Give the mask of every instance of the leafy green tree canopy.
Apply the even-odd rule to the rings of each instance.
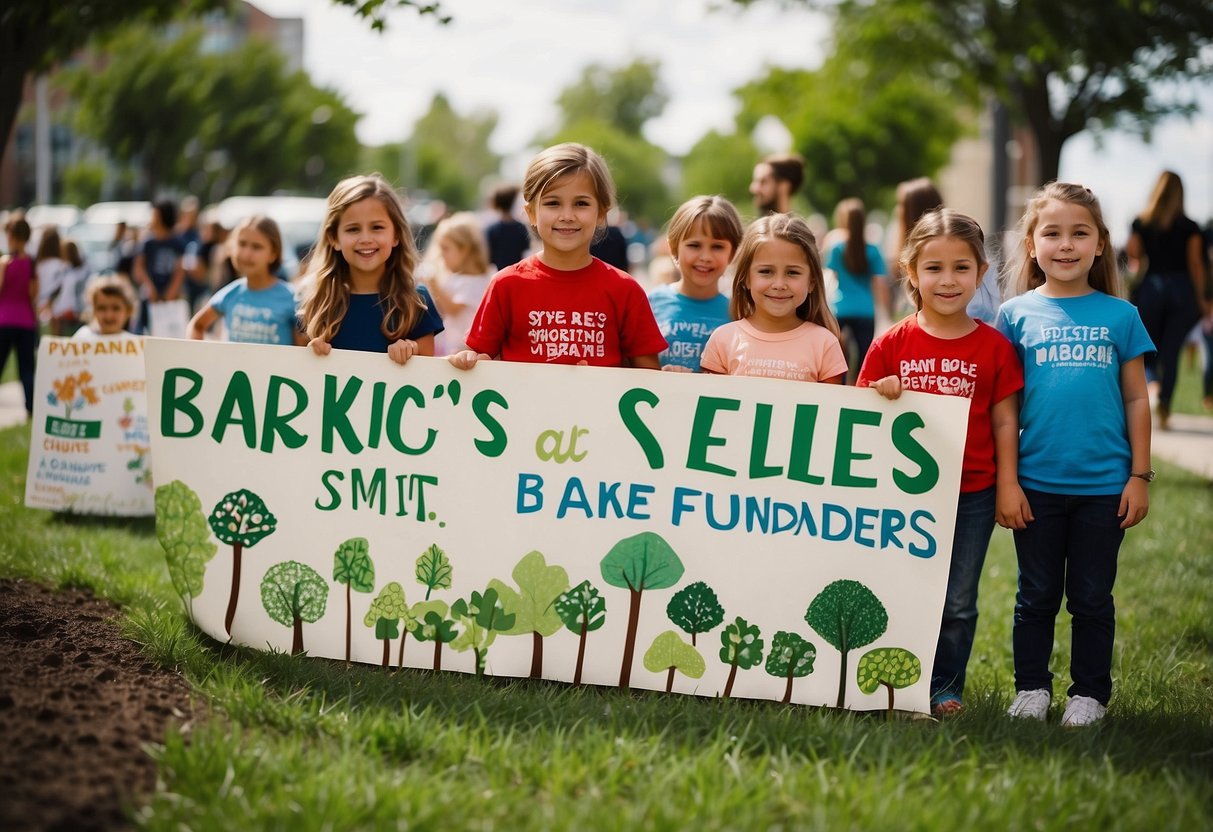
[[[590,632],[598,629],[605,623],[606,613],[606,605],[605,600],[596,588],[587,580],[563,593],[557,598],[554,607],[567,629],[575,633]]]
[[[813,670],[816,654],[815,646],[796,633],[787,631],[777,631],[772,638],[772,643],[766,660],[765,669],[768,674],[781,678],[793,677],[798,678],[809,675]]]
[[[638,137],[645,123],[661,114],[669,101],[669,96],[660,80],[660,62],[637,58],[626,66],[611,68],[601,64],[592,64],[584,68],[579,79],[559,93],[556,103],[561,112],[563,124],[572,124],[582,121],[596,121],[608,124],[626,135]]]
[[[921,677],[921,662],[913,653],[903,648],[876,648],[864,654],[860,659],[856,669],[858,687],[865,694],[872,694],[882,685],[900,690],[916,683]]]
[[[622,539],[615,544],[600,563],[602,578],[611,586],[628,589],[634,592],[650,589],[659,589],[673,586],[682,576],[685,568],[681,560],[664,538],[653,532],[642,532],[636,535]]]
[[[1213,76],[1213,6],[1205,0],[1168,0],[1164,2],[1076,0],[1060,3],[1047,0],[845,0],[835,3],[806,0],[832,10],[835,16],[835,54],[858,56],[873,63],[947,81],[960,96],[970,95],[975,88],[996,97],[1019,122],[1028,124],[1039,146],[1041,182],[1057,177],[1062,146],[1068,138],[1092,126],[1118,126],[1146,133],[1161,115],[1192,110],[1192,102],[1176,98],[1159,83]]]
[[[411,616],[403,588],[398,582],[390,582],[382,588],[371,604],[363,620],[364,626],[376,628],[376,639],[394,639],[399,635],[398,622],[410,620]]]
[[[667,605],[667,617],[676,625],[691,636],[693,646],[697,634],[708,632],[721,624],[724,617],[724,609],[720,604],[714,591],[706,583],[699,581],[688,585],[676,593]]]
[[[224,543],[246,547],[251,547],[275,531],[277,519],[268,509],[260,496],[246,489],[241,489],[224,496],[214,507],[208,521],[215,535]]]
[[[170,576],[174,587],[183,600],[196,598],[202,591],[206,565],[215,555],[218,548],[211,538],[210,530],[198,495],[179,479],[157,488],[155,492],[156,534],[165,552]]]
[[[718,656],[722,662],[745,669],[749,669],[761,663],[763,655],[764,643],[760,636],[760,628],[756,625],[752,625],[739,615],[735,620],[727,625],[721,634],[721,649]]]
[[[516,565],[511,574],[518,586],[517,590],[496,579],[491,580],[488,586],[496,592],[505,610],[514,616],[513,626],[502,630],[507,634],[528,634],[534,632],[546,637],[554,634],[561,628],[562,620],[556,609],[556,600],[569,586],[568,572],[559,565],[547,565],[544,555],[538,551],[532,551],[523,557]]]
[[[293,626],[296,618],[309,623],[317,622],[325,613],[329,586],[322,576],[311,567],[296,561],[287,561],[273,565],[266,572],[261,584],[261,596],[263,607],[271,619],[285,626]]]
[[[691,678],[700,679],[706,670],[706,664],[700,653],[692,646],[683,641],[675,630],[667,630],[658,635],[643,656],[644,667],[651,672],[656,673],[664,672],[672,668]]]
[[[451,586],[453,570],[447,557],[442,549],[434,543],[424,551],[415,563],[415,575],[418,582],[427,587],[426,601],[434,589],[445,589]]]
[[[346,540],[338,548],[334,554],[333,580],[339,583],[345,584],[355,591],[366,593],[373,591],[375,579],[374,567],[369,554],[369,542],[366,538],[359,537]]]

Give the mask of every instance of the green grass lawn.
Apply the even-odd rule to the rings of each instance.
[[[154,660],[185,673],[210,711],[210,719],[155,749],[160,785],[134,822],[147,829],[572,829],[1181,830],[1208,829],[1213,808],[1213,516],[1210,483],[1160,462],[1150,517],[1128,536],[1120,558],[1115,696],[1107,720],[1095,729],[1062,730],[1056,705],[1049,725],[1016,723],[1003,716],[1012,694],[1010,628],[1016,569],[1010,533],[997,530],[982,583],[982,617],[972,661],[966,712],[942,724],[747,701],[704,699],[408,670],[399,672],[227,647],[200,635],[188,624],[169,582],[152,523],[63,517],[21,506],[29,433],[24,427],[0,431],[0,575],[89,588],[125,606],[128,632]],[[1068,619],[1063,613],[1055,659],[1060,693],[1068,682]]]

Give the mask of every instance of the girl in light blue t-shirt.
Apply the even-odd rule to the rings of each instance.
[[[658,355],[662,370],[698,373],[703,348],[712,332],[721,325],[730,321],[729,299],[719,291],[719,281],[733,259],[742,235],[742,224],[736,208],[725,198],[718,196],[698,196],[684,203],[671,218],[667,233],[669,248],[680,278],[676,282],[653,289],[649,294],[649,301],[659,327],[669,347]]]
[[[1111,670],[1115,617],[1112,593],[1119,548],[1126,530],[1142,521],[1149,508],[1148,484],[1155,476],[1150,467],[1150,415],[1143,356],[1154,349],[1135,307],[1115,296],[1118,283],[1113,247],[1095,195],[1080,185],[1053,182],[1034,195],[1020,224],[1022,244],[1011,265],[1016,295],[1001,307],[996,324],[1015,346],[1024,366],[1018,477],[1030,507],[1025,524],[1014,531],[1019,571],[1013,630],[1016,695],[1010,716],[1046,720],[1052,696],[1051,658],[1056,617],[1064,597],[1072,618],[1071,683],[1062,725],[1084,726],[1102,719],[1112,692]]]

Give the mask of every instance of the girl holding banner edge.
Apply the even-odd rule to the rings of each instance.
[[[427,289],[414,278],[418,257],[400,198],[379,175],[350,177],[338,183],[328,198],[326,218],[313,251],[300,318],[314,354],[327,355],[335,348],[387,353],[394,362],[404,365],[412,355],[434,355],[434,337],[443,330],[442,320]]]
[[[1151,419],[1143,357],[1155,348],[1135,307],[1116,295],[1119,284],[1115,254],[1097,197],[1082,185],[1052,182],[1033,196],[1019,225],[1020,241],[1009,267],[1018,296],[1007,301],[998,312],[997,327],[1010,338],[1024,362],[1025,382],[1021,411],[1020,478],[1034,518],[1014,534],[1019,571],[1013,630],[1016,696],[1008,713],[1013,717],[1045,721],[1052,698],[1051,659],[1056,618],[1064,595],[1072,620],[1071,683],[1062,726],[1086,726],[1103,719],[1111,695],[1115,618],[1113,594],[1119,549],[1126,530],[1145,518],[1149,505]],[[1081,410],[1081,426],[1075,426],[1075,414]]]
[[[761,377],[841,384],[847,372],[839,325],[828,305],[825,291],[824,274],[814,235],[804,219],[790,214],[772,214],[754,221],[746,231],[738,248],[730,310],[736,320],[717,328],[709,338],[701,357],[701,368],[708,373]]]
[[[966,671],[975,635],[979,581],[995,521],[1010,528],[1023,528],[1032,514],[1018,482],[1018,393],[1023,387],[1023,371],[1011,343],[995,329],[969,316],[967,309],[988,267],[981,228],[973,219],[951,210],[939,209],[924,214],[911,231],[899,260],[907,291],[918,310],[889,329],[872,344],[858,376],[858,387],[871,387],[887,399],[896,400],[904,389],[970,398],[970,407],[949,575],[930,688],[932,714],[942,718],[962,711]]]
[[[627,274],[593,257],[589,250],[615,199],[615,187],[605,162],[591,149],[572,142],[546,148],[529,163],[523,182],[524,209],[543,246],[541,251],[499,272],[489,284],[466,339],[469,349],[453,353],[448,360],[457,368],[470,369],[480,360],[499,358],[507,361],[659,369],[658,353],[667,348],[642,287]]]

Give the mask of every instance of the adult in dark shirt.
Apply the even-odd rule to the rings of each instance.
[[[591,255],[625,272],[630,272],[626,238],[618,227],[613,225],[609,225],[595,239],[590,248]]]
[[[1205,274],[1202,236],[1196,223],[1184,215],[1182,182],[1179,176],[1170,171],[1163,171],[1146,208],[1133,223],[1131,235],[1126,247],[1130,270],[1137,279],[1132,295],[1148,333],[1158,352],[1146,356],[1147,379],[1157,384],[1158,426],[1167,429],[1183,343],[1195,324],[1209,309],[1205,296]]]
[[[485,231],[489,252],[489,261],[495,269],[501,270],[522,260],[531,246],[530,238],[527,226],[514,218],[513,211],[519,191],[518,185],[506,184],[495,189],[491,198],[492,207],[498,213],[498,219],[488,226]]]

